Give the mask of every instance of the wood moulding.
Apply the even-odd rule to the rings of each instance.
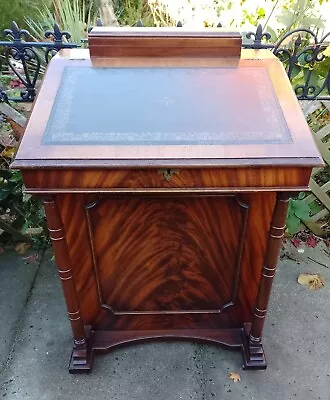
[[[122,28],[95,27],[89,34],[89,49],[92,58],[97,57],[141,57],[145,56],[150,57],[171,57],[176,56],[197,57],[201,56],[208,57],[240,57],[241,52],[242,38],[238,32],[227,32],[221,29],[205,29],[199,32],[185,29],[172,27],[168,28],[151,28],[147,27],[131,28],[126,29]]]
[[[158,195],[146,199],[126,197],[120,199],[107,196],[100,197],[91,203],[85,204],[85,210],[90,248],[95,278],[98,290],[99,305],[113,315],[152,315],[219,314],[236,304],[242,260],[243,248],[245,242],[249,209],[249,205],[233,194],[221,195],[210,195],[206,198],[188,196],[183,195],[166,199]],[[216,275],[220,273],[219,266],[227,264],[227,282],[216,285],[217,290],[222,291],[221,301],[215,301],[201,305],[196,303],[186,309],[158,308],[136,308],[129,303],[123,304],[117,297],[117,302],[122,303],[118,309],[111,301],[112,291],[130,281],[136,272],[137,266],[145,264],[146,260],[141,261],[140,246],[126,247],[126,242],[134,237],[133,233],[128,237],[118,228],[110,227],[111,222],[115,225],[114,218],[122,221],[119,225],[125,224],[126,228],[132,232],[136,231],[139,225],[144,225],[144,238],[141,237],[143,253],[148,252],[150,257],[153,261],[153,266],[148,267],[150,274],[144,284],[160,288],[167,283],[158,276],[159,271],[163,273],[163,277],[168,276],[169,260],[164,264],[164,254],[175,257],[176,263],[185,265],[181,268],[187,275],[184,280],[192,285],[197,284],[193,279],[190,283],[188,276],[193,272],[188,267],[197,261],[201,272],[205,263],[206,253],[201,256],[195,255],[194,260],[182,254],[179,262],[174,250],[178,236],[191,240],[206,252],[209,239],[194,236],[206,222],[209,227],[213,226],[212,221],[207,218],[208,214],[214,216],[213,212],[202,214],[208,208],[212,210],[216,208],[235,211],[237,215],[235,219],[235,234],[231,236],[232,244],[232,252],[228,251],[226,258],[219,255],[215,259],[208,259],[210,269],[214,268]],[[176,219],[178,212],[190,221],[190,227],[182,223],[183,228],[169,229],[163,228],[161,233],[150,228],[161,222],[162,217],[159,213],[159,209],[164,209],[167,204],[167,213],[166,217]],[[117,258],[116,251],[112,252],[110,248],[116,242],[130,261],[128,264]],[[97,240],[97,232],[106,232],[111,240],[100,245]],[[136,294],[142,290],[137,280],[136,284],[130,283],[130,290]],[[221,230],[218,223],[217,241],[227,232],[228,228]],[[102,215],[109,214],[108,210],[118,210],[120,206],[121,211],[99,219],[98,212]],[[156,249],[149,244],[156,242],[161,242]],[[140,214],[144,214],[148,221],[139,219]],[[214,294],[210,287],[207,295],[210,297]],[[187,245],[180,248],[183,252],[189,249]],[[120,264],[120,278],[116,275]],[[107,254],[103,254],[102,249],[107,249]],[[200,213],[204,218],[197,219]],[[201,286],[207,282],[200,282]],[[157,296],[161,298],[160,291]],[[107,285],[101,284],[106,281]]]
[[[243,328],[231,329],[204,329],[186,330],[182,329],[178,330],[130,331],[92,331],[90,327],[86,327],[86,334],[89,338],[87,351],[81,352],[73,350],[70,362],[69,372],[74,374],[90,372],[92,368],[92,362],[94,353],[106,353],[117,347],[125,345],[156,340],[169,341],[188,341],[193,340],[203,343],[210,343],[234,350],[240,350],[243,355],[243,369],[266,369],[266,361],[261,343],[256,348],[251,362],[251,349],[248,340],[248,336],[250,328],[250,324],[245,324]],[[79,363],[79,355],[82,359]],[[85,357],[88,361],[83,361]]]

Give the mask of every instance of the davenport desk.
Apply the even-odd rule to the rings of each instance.
[[[70,372],[90,371],[94,353],[107,351],[117,345],[149,339],[190,339],[206,341],[242,350],[245,368],[266,368],[266,362],[261,337],[280,246],[284,231],[289,198],[292,192],[307,190],[312,167],[323,164],[281,63],[268,51],[241,50],[240,35],[209,29],[199,32],[187,32],[183,28],[153,29],[96,28],[90,34],[90,50],[62,50],[50,63],[13,166],[22,171],[27,192],[43,197],[59,275],[62,283],[73,334],[74,345],[70,363]]]

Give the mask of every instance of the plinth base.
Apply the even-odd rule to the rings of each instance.
[[[242,351],[243,355],[243,369],[266,369],[266,361],[262,345],[261,343],[251,346],[248,336],[250,328],[249,324],[245,324],[244,328],[230,329],[226,329],[174,330],[132,331],[90,331],[87,345],[74,348],[71,356],[69,370],[70,373],[86,373],[91,372],[94,352],[99,353],[106,353],[115,347],[130,344],[141,341],[160,340],[192,340],[217,344],[232,349],[238,349]]]

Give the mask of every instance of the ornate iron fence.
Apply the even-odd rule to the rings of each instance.
[[[271,36],[268,32],[264,32],[260,24],[254,32],[243,33],[243,48],[250,49],[267,49],[273,52],[282,62],[299,100],[330,100],[330,57],[324,54],[329,44],[330,32],[319,39],[312,30],[303,28],[293,30],[287,33],[276,43],[271,43]],[[34,100],[36,93],[36,85],[41,74],[43,64],[47,65],[49,61],[61,48],[79,48],[81,44],[70,42],[70,33],[62,30],[55,24],[53,30],[45,32],[45,38],[49,41],[41,42],[32,41],[31,36],[27,30],[21,29],[13,21],[11,29],[6,29],[3,34],[10,40],[0,41],[0,46],[5,48],[4,59],[8,69],[18,80],[22,88],[19,97],[10,97],[6,91],[0,90],[0,100],[7,101],[30,102]],[[137,26],[142,27],[142,22],[138,21]],[[182,23],[178,22],[177,26],[182,28]],[[97,25],[103,25],[99,19]],[[222,27],[220,22],[217,27]]]
[[[61,49],[66,48],[78,48],[78,44],[69,42],[71,36],[69,32],[60,30],[59,26],[55,24],[52,31],[45,31],[45,39],[49,40],[44,42],[31,41],[31,35],[27,30],[19,28],[15,21],[10,29],[5,29],[4,34],[10,40],[4,41],[0,41],[0,47],[5,47],[4,58],[9,71],[19,80],[23,88],[20,92],[20,97],[10,98],[4,90],[0,90],[0,99],[6,101],[29,102],[34,100],[36,93],[36,86],[37,82],[40,77],[42,63],[48,64],[49,60]]]
[[[327,57],[324,52],[330,44],[326,39],[330,40],[330,32],[319,39],[313,31],[305,28],[301,28],[290,31],[284,35],[276,44],[268,43],[272,36],[268,33],[263,31],[260,24],[255,33],[250,32],[245,35],[245,41],[242,47],[253,49],[270,49],[282,62],[299,100],[330,100],[330,53]]]

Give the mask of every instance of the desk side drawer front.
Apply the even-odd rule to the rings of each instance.
[[[258,188],[262,189],[283,188],[292,189],[307,189],[312,167],[246,167],[244,168],[216,168],[194,169],[165,168],[153,169],[47,169],[42,170],[28,169],[23,171],[24,182],[29,193],[55,191],[68,192],[104,189],[104,191],[114,189],[181,188]]]

